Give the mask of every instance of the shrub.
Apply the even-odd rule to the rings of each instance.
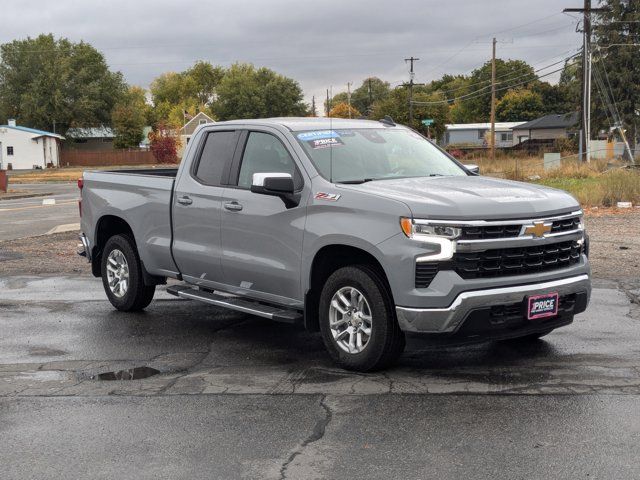
[[[179,141],[174,134],[174,130],[168,127],[165,124],[161,123],[155,126],[157,127],[149,134],[150,142],[150,149],[158,163],[165,164],[178,163],[177,149],[179,145]]]

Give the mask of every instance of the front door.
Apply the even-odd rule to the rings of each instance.
[[[213,130],[208,132],[204,132],[198,145],[193,145],[196,151],[191,167],[183,171],[177,180],[173,200],[173,255],[177,266],[186,281],[215,288],[215,282],[222,282],[221,255],[221,212],[224,186],[238,141],[238,132],[234,130]]]
[[[222,214],[222,264],[225,281],[235,291],[258,298],[285,304],[299,304],[302,300],[300,277],[302,244],[306,210],[306,196],[303,178],[283,140],[276,132],[251,131],[241,136],[245,142],[240,164],[231,170],[230,185],[225,191]],[[301,204],[288,209],[281,198],[252,193],[250,189],[254,173],[288,173],[293,176],[296,190],[302,191]]]

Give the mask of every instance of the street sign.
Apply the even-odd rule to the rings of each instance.
[[[425,119],[420,122],[423,124],[423,125],[428,127],[434,123],[434,120],[432,119]]]

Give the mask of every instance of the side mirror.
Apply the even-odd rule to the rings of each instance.
[[[474,175],[479,175],[480,173],[480,169],[478,165],[474,164],[465,164],[464,167],[470,172]]]
[[[284,202],[287,208],[299,205],[300,195],[295,193],[295,187],[292,175],[285,173],[254,173],[250,190],[254,193],[280,197]]]

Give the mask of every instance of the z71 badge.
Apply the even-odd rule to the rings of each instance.
[[[322,192],[319,192],[315,194],[315,199],[319,200],[332,201],[336,201],[342,196],[339,194],[334,194]]]

